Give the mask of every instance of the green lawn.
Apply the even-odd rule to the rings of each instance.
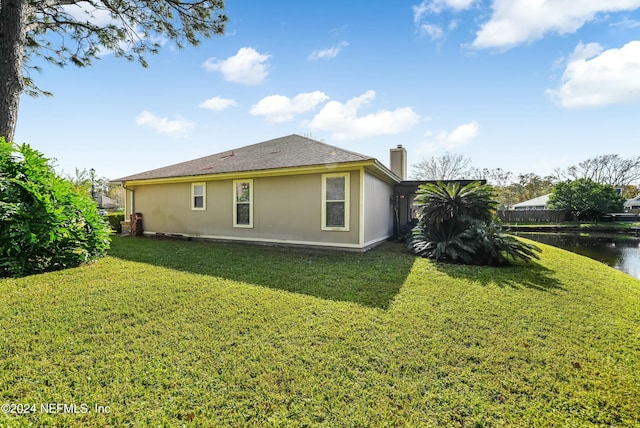
[[[0,280],[0,403],[36,403],[33,414],[0,415],[0,426],[328,426],[639,426],[640,420],[640,281],[583,257],[542,245],[541,260],[531,265],[502,269],[445,265],[411,257],[399,244],[388,244],[364,254],[292,250],[255,246],[115,237],[110,257],[80,268],[14,280]],[[45,413],[39,405],[51,403],[87,405],[88,413]],[[96,413],[95,406],[108,406],[109,413]]]

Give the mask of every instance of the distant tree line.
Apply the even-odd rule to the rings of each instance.
[[[556,170],[555,174],[561,181],[568,180],[588,179],[600,184],[610,185],[616,187],[624,188],[632,185],[640,180],[640,156],[625,159],[616,154],[607,154],[588,159],[575,166],[571,166],[565,170]]]
[[[423,159],[419,163],[412,165],[414,170],[413,178],[417,180],[435,180],[480,179],[485,180],[495,188],[498,205],[498,209],[506,209],[517,203],[551,193],[556,185],[565,182],[571,182],[581,179],[589,180],[600,185],[606,185],[621,189],[622,196],[628,199],[636,197],[640,192],[638,186],[640,182],[640,155],[626,159],[616,154],[599,155],[564,169],[556,169],[552,175],[542,177],[534,173],[525,173],[515,174],[500,168],[490,169],[473,167],[471,159],[461,154],[446,153],[442,155]]]
[[[124,189],[119,185],[110,184],[108,177],[98,177],[93,169],[90,170],[75,168],[74,174],[64,174],[64,178],[68,180],[76,190],[87,195],[91,195],[92,199],[96,199],[99,196],[105,196],[115,201],[116,205],[121,208],[124,204]]]

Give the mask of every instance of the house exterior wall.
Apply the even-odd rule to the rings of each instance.
[[[135,211],[143,214],[143,225],[145,232],[152,233],[178,234],[196,237],[233,240],[360,248],[361,177],[363,173],[359,170],[349,171],[349,197],[349,231],[322,230],[322,185],[323,175],[319,173],[260,177],[240,176],[229,179],[201,181],[196,178],[191,182],[135,185]],[[252,179],[253,193],[253,218],[252,227],[233,227],[234,188],[233,179]],[[192,184],[204,182],[206,186],[206,210],[192,210]]]
[[[364,245],[365,247],[388,238],[393,235],[393,211],[391,203],[391,198],[394,191],[393,185],[389,184],[370,174],[365,172],[364,177],[364,211],[365,215],[364,232]]]

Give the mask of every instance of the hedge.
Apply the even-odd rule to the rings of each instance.
[[[109,223],[112,230],[117,233],[122,233],[121,221],[124,221],[124,213],[120,212],[116,212],[118,213],[109,213],[107,216],[108,223]]]

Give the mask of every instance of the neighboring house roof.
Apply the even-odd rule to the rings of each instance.
[[[636,197],[637,198],[627,200],[624,204],[625,207],[640,206],[640,195]]]
[[[103,195],[98,195],[94,198],[100,208],[112,208],[117,206],[117,201],[113,199]]]
[[[372,157],[349,151],[298,135],[290,135],[196,159],[148,171],[117,179],[112,181],[120,182],[194,176],[227,173],[243,172],[309,166],[334,165],[340,163],[370,161],[387,173],[397,178],[394,174]]]
[[[518,203],[513,205],[513,209],[521,209],[529,207],[545,207],[548,202],[550,194],[547,194],[542,196],[525,201]]]

